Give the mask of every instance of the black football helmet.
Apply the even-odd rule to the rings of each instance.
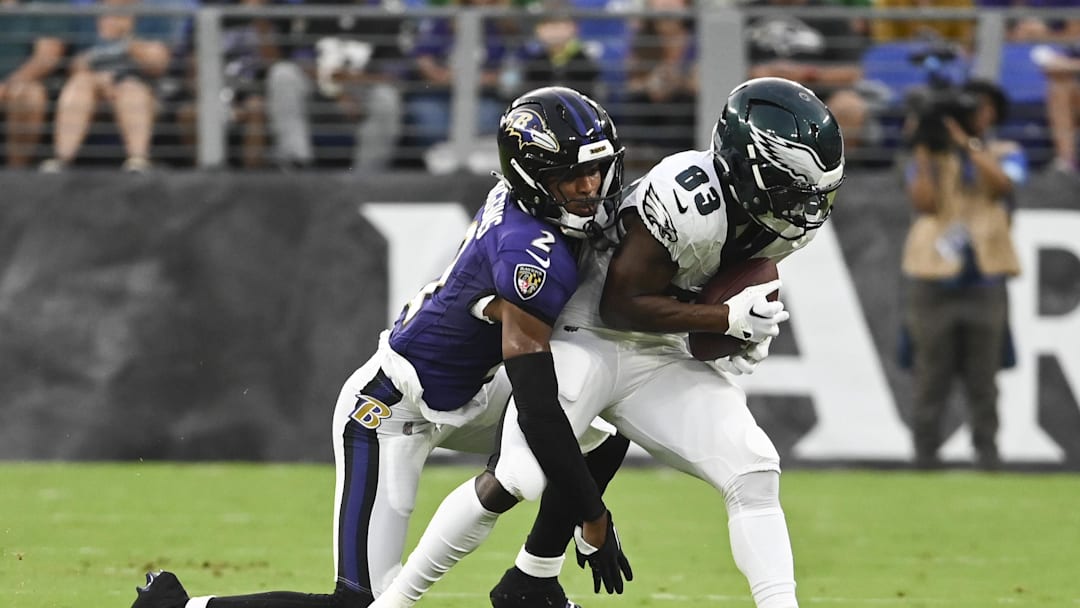
[[[741,84],[730,93],[713,133],[712,152],[731,194],[758,225],[784,239],[793,240],[822,225],[831,213],[836,193],[844,179],[844,150],[842,134],[831,111],[810,90],[795,82],[780,78],[757,78]]]
[[[510,104],[501,119],[497,138],[502,176],[515,198],[532,214],[558,225],[564,234],[578,238],[598,236],[614,216],[614,210],[622,185],[624,149],[608,113],[597,103],[573,89],[562,87],[544,87],[525,93]],[[561,200],[545,184],[553,177],[561,181],[579,173],[589,171],[598,166],[602,177],[598,197],[590,201],[598,204],[596,217],[581,217],[566,212],[564,205],[571,201]]]

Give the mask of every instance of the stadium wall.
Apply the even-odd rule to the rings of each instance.
[[[491,183],[488,177],[398,174],[363,179],[344,174],[164,173],[142,176],[87,172],[52,176],[0,173],[4,201],[0,208],[0,458],[25,460],[331,460],[328,422],[341,382],[373,351],[379,332],[421,285],[440,274]],[[810,248],[780,265],[785,297],[794,319],[759,372],[745,380],[755,415],[777,444],[788,465],[903,463],[911,458],[907,427],[910,377],[898,367],[896,354],[903,284],[897,267],[910,215],[894,172],[852,174],[831,223]],[[1080,471],[1080,211],[1062,177],[1038,176],[1021,194],[1015,223],[1026,274],[1010,284],[1012,326],[1019,364],[1001,375],[1002,453],[1007,462]],[[944,450],[947,458],[963,460],[971,456],[958,402],[948,420],[955,432]]]

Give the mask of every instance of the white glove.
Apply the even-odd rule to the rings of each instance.
[[[757,343],[779,334],[779,323],[786,321],[790,316],[780,301],[771,302],[766,299],[767,295],[780,288],[782,282],[778,279],[763,284],[749,286],[723,303],[728,306],[728,328],[725,334],[739,339]]]
[[[771,336],[758,343],[752,343],[738,353],[729,357],[713,361],[714,368],[733,375],[753,374],[757,365],[768,356],[772,338]]]

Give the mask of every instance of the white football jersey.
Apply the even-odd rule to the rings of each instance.
[[[663,159],[632,187],[623,200],[619,209],[634,208],[654,238],[666,248],[671,258],[679,267],[671,283],[682,291],[699,292],[704,283],[715,274],[723,261],[723,249],[729,238],[739,239],[740,231],[730,231],[725,200],[720,191],[725,187],[718,176],[711,151],[690,150],[674,154]],[[614,252],[610,250],[603,252],[589,252],[583,261],[579,287],[563,311],[557,326],[571,326],[621,334],[620,338],[640,341],[673,343],[684,339],[684,334],[664,335],[610,330],[604,326],[599,315],[599,304],[608,265]],[[810,231],[794,241],[777,238],[762,244],[749,243],[750,254],[741,253],[739,257],[767,257],[779,260],[810,242],[817,231]]]

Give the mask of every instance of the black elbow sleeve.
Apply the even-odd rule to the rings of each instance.
[[[549,484],[559,486],[569,500],[575,504],[575,510],[582,520],[593,520],[603,515],[606,511],[600,492],[589,471],[572,428],[563,411],[558,399],[558,386],[551,352],[539,352],[510,358],[504,362],[518,410],[518,423],[530,448],[543,470]]]

